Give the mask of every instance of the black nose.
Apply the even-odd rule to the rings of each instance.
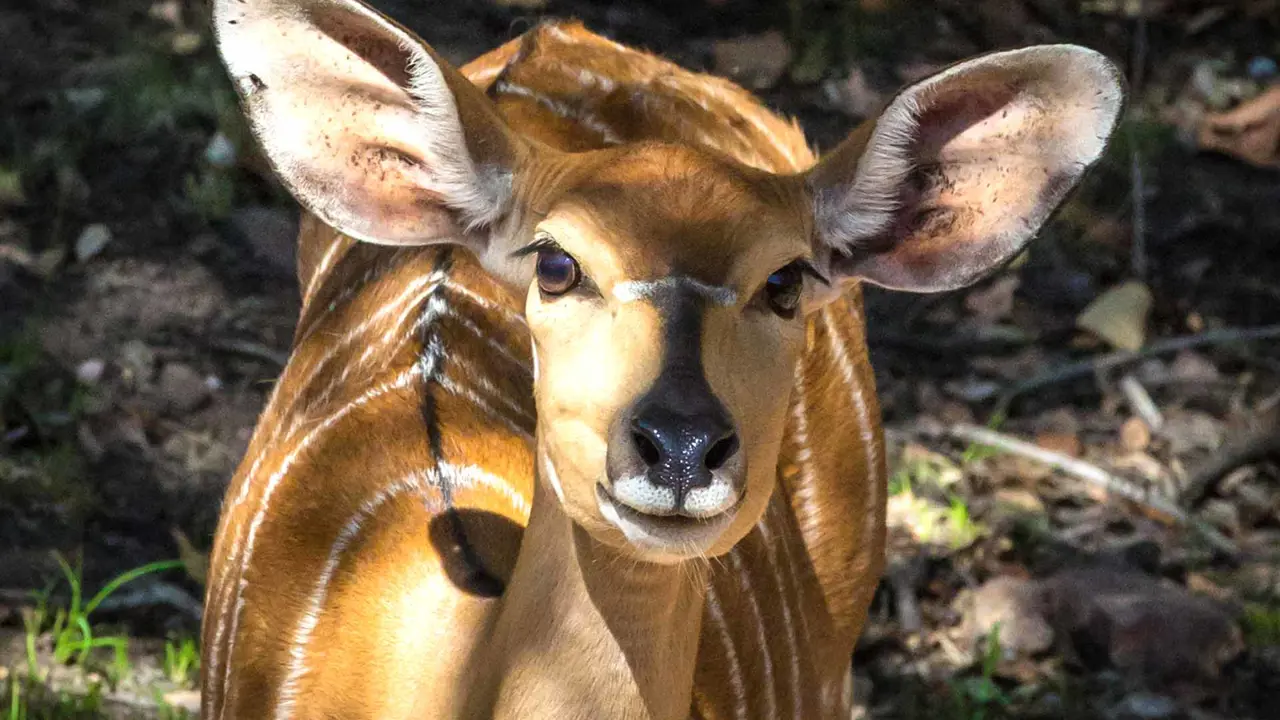
[[[681,498],[689,489],[710,486],[713,471],[723,466],[738,450],[739,442],[727,414],[717,403],[696,407],[675,408],[669,404],[643,403],[636,409],[631,422],[632,440],[640,457],[648,468],[648,477],[654,484],[671,487]]]

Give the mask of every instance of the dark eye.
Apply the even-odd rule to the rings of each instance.
[[[557,248],[545,248],[538,251],[536,261],[536,274],[539,287],[542,292],[552,296],[563,295],[577,286],[581,278],[581,273],[577,262],[568,254]]]
[[[763,290],[764,296],[771,310],[781,317],[788,319],[794,317],[799,306],[803,287],[803,272],[796,263],[792,263],[779,269],[769,276]]]

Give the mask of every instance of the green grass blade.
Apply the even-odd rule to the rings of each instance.
[[[76,618],[77,625],[80,629],[82,634],[80,645],[80,651],[77,660],[77,664],[83,666],[87,657],[89,651],[93,645],[94,640],[91,629],[86,615],[81,615]]]
[[[71,588],[71,603],[67,613],[72,617],[76,617],[80,612],[81,594],[81,585],[78,573],[72,569],[70,565],[60,553],[55,551],[53,555],[60,567]]]
[[[21,688],[16,674],[10,677],[10,688],[11,694],[9,711],[8,714],[9,720],[20,720],[21,716]]]
[[[182,560],[168,560],[149,563],[121,574],[109,582],[91,598],[84,608],[84,614],[89,615],[97,608],[99,604],[125,584],[145,575],[153,573],[183,567]]]

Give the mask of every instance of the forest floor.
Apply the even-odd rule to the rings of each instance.
[[[1104,51],[1127,69],[1133,93],[1124,123],[1102,164],[1024,256],[1009,269],[969,290],[926,298],[868,289],[869,333],[890,448],[890,566],[855,658],[860,713],[872,718],[1271,718],[1280,699],[1280,95],[1280,0],[979,0],[819,2],[808,0],[702,0],[595,3],[582,0],[385,0],[376,3],[456,62],[466,60],[524,31],[540,16],[578,17],[594,30],[749,85],[779,111],[798,117],[816,146],[827,149],[904,84],[971,54],[1034,42],[1078,42]],[[287,351],[298,307],[293,255],[296,212],[281,189],[247,162],[245,126],[211,44],[204,0],[11,0],[0,9],[0,443],[0,717],[181,717],[192,704],[202,573],[223,493]],[[185,564],[140,575],[91,607],[85,601],[124,572],[175,557]],[[88,627],[99,647],[80,656]]]

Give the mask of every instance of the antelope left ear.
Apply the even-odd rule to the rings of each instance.
[[[991,54],[960,63],[902,91],[873,122],[868,122],[818,163],[805,177],[814,203],[817,259],[833,277],[864,280],[890,288],[924,293],[965,287],[1014,256],[1033,236],[1101,154],[1121,115],[1124,94],[1119,70],[1102,54],[1076,45],[1050,45]]]

